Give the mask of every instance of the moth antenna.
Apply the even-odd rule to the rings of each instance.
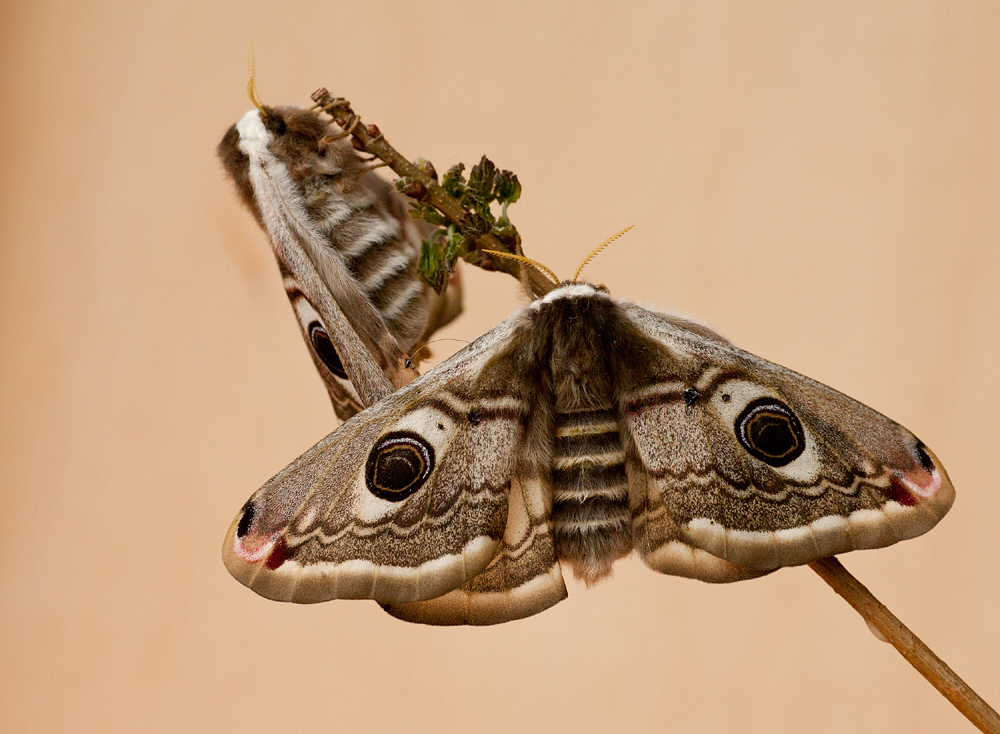
[[[544,265],[532,259],[519,255],[484,249],[482,252],[501,257],[516,260],[527,264],[533,267],[548,278],[554,286],[558,286],[560,281],[553,271]]]
[[[384,167],[390,165],[384,161],[380,161],[380,162],[362,166],[359,170],[359,174],[363,174],[378,168]]]
[[[636,225],[630,225],[630,226],[620,231],[607,239],[600,245],[596,248],[585,258],[576,271],[573,278],[572,283],[576,284],[580,274],[586,265],[604,248],[612,242],[631,230]]]
[[[422,345],[407,357],[404,365],[408,368],[413,368],[412,359],[421,351],[433,344],[442,341],[457,341],[467,345],[472,343],[468,340],[453,338],[438,338],[430,341]]]
[[[247,87],[248,96],[255,107],[262,115],[264,113],[263,106],[258,95],[255,82],[254,55],[252,44],[250,49],[249,70],[249,79]]]

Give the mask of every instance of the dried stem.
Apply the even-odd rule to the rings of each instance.
[[[1000,734],[1000,715],[957,675],[924,643],[917,637],[835,558],[831,557],[808,564],[819,575],[861,615],[870,626],[876,630],[899,651],[904,658],[981,731],[991,734]]]
[[[364,125],[346,99],[333,97],[324,87],[310,95],[314,102],[324,111],[333,118],[334,122],[354,138],[356,147],[381,159],[398,175],[419,181],[427,190],[422,199],[434,207],[462,230],[465,217],[471,213],[456,199],[448,193],[432,178],[426,174],[389,144],[375,125]],[[507,273],[523,281],[533,297],[538,297],[552,290],[553,286],[545,277],[515,261],[493,258],[480,251],[487,250],[508,251],[508,247],[492,234],[476,234],[463,229],[475,242],[480,256],[475,265]]]

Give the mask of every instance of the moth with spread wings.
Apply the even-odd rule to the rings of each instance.
[[[909,431],[873,410],[821,384],[741,350],[702,324],[611,298],[605,288],[566,282],[511,316],[439,366],[355,416],[279,473],[249,499],[233,522],[222,548],[226,566],[237,579],[268,599],[313,603],[334,598],[375,599],[398,618],[430,624],[493,624],[536,614],[566,597],[561,562],[589,583],[607,576],[614,561],[634,551],[655,571],[717,582],[741,580],[846,551],[880,547],[927,532],[947,511],[955,498],[951,483],[936,457]]]

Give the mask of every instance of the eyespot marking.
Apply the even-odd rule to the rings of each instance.
[[[918,440],[915,446],[915,450],[921,466],[928,472],[932,474],[936,472],[936,467],[932,459],[928,453],[924,444]]]
[[[731,400],[731,395],[727,393],[723,393],[721,397],[722,402],[727,403]]]
[[[308,328],[309,339],[314,349],[321,360],[334,375],[343,379],[349,379],[339,356],[322,324],[318,321],[312,321]]]
[[[482,420],[482,410],[477,409],[469,411],[467,415],[467,420],[473,425],[479,425]]]
[[[754,457],[773,467],[785,466],[801,455],[805,448],[805,435],[799,420],[787,406],[773,398],[763,397],[750,402],[737,418],[734,426],[737,438],[743,447]]]
[[[252,525],[255,515],[255,509],[252,500],[248,500],[242,509],[242,514],[236,530],[236,537],[239,539],[246,537]]]
[[[683,399],[686,406],[690,407],[700,396],[698,390],[693,387],[689,387],[684,391],[683,395]]]
[[[424,483],[434,468],[434,449],[426,440],[414,432],[406,431],[397,431],[386,435],[376,443],[369,455],[366,467],[366,486],[370,492],[381,499],[393,502],[399,502],[416,492]]]

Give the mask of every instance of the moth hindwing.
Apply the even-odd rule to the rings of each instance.
[[[438,367],[354,417],[286,468],[251,497],[233,522],[224,544],[224,560],[234,576],[264,597],[304,602],[338,598],[374,598],[400,619],[437,624],[492,624],[535,614],[565,597],[561,563],[590,583],[606,576],[615,560],[635,550],[653,570],[717,583],[744,579],[849,550],[882,547],[927,531],[949,510],[955,493],[939,461],[911,432],[873,410],[821,384],[738,349],[705,326],[618,300],[587,284],[565,284],[510,317]]]
[[[326,385],[339,417],[346,419],[417,376],[410,365],[420,359],[420,348],[434,331],[453,319],[461,310],[461,292],[457,274],[443,297],[420,281],[417,270],[422,230],[407,214],[405,204],[387,183],[368,170],[347,142],[337,138],[337,130],[317,113],[299,108],[263,108],[252,110],[229,129],[219,146],[219,155],[243,199],[268,234],[282,273],[284,285],[314,362]]]

